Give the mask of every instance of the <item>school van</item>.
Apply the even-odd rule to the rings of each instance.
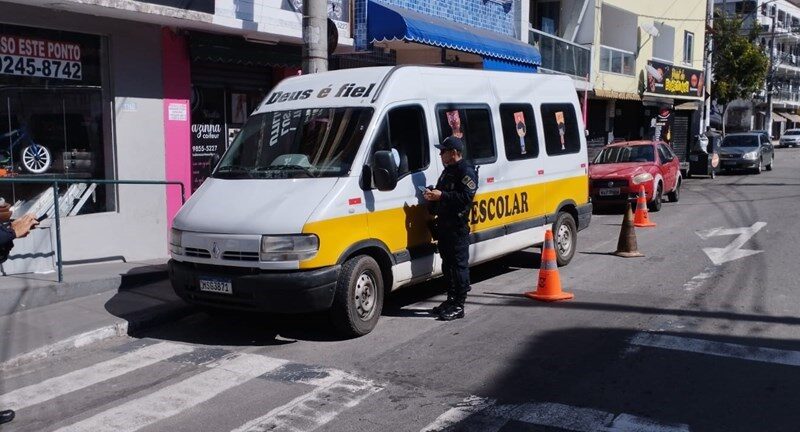
[[[444,168],[434,145],[450,135],[461,136],[465,143],[465,157],[478,167],[479,186],[471,211],[470,264],[476,264],[542,243],[546,229],[553,228],[559,265],[567,264],[575,253],[578,232],[590,223],[587,150],[576,92],[569,78],[562,76],[415,66],[400,66],[343,70],[289,78],[281,82],[260,104],[217,164],[213,172],[176,215],[171,236],[170,278],[175,292],[187,302],[204,307],[290,313],[328,310],[335,328],[348,335],[363,335],[373,330],[380,316],[385,296],[390,291],[441,275],[441,261],[429,228],[432,217],[419,187],[435,185]]]

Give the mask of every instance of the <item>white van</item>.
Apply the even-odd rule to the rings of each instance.
[[[568,264],[576,250],[577,232],[590,224],[587,150],[576,92],[570,79],[563,76],[416,66],[400,66],[343,70],[289,78],[281,82],[257,108],[209,177],[176,215],[171,238],[170,278],[177,294],[191,304],[209,307],[257,310],[282,313],[328,310],[337,329],[348,335],[365,335],[377,325],[386,292],[441,275],[441,261],[429,231],[430,214],[419,187],[436,184],[443,167],[434,144],[453,134],[464,135],[465,157],[479,167],[479,186],[471,214],[470,264],[483,262],[543,242],[545,229],[553,227],[559,265]]]

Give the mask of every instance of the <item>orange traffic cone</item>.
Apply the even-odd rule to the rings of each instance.
[[[646,196],[643,184],[642,185],[637,199],[637,203],[634,220],[634,227],[654,227],[657,225],[650,221],[647,206]]]
[[[574,295],[566,292],[562,292],[561,287],[560,279],[558,271],[552,231],[548,229],[545,234],[545,241],[542,250],[541,263],[538,280],[537,290],[534,292],[525,292],[524,296],[541,301],[554,301],[572,299]]]

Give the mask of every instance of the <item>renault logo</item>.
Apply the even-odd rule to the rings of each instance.
[[[212,255],[215,259],[219,259],[221,255],[221,251],[218,246],[217,242],[214,242],[212,246]]]

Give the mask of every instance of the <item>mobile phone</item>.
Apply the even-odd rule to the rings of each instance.
[[[428,191],[428,188],[424,186],[417,186],[418,189],[422,192],[423,192],[423,193]]]

